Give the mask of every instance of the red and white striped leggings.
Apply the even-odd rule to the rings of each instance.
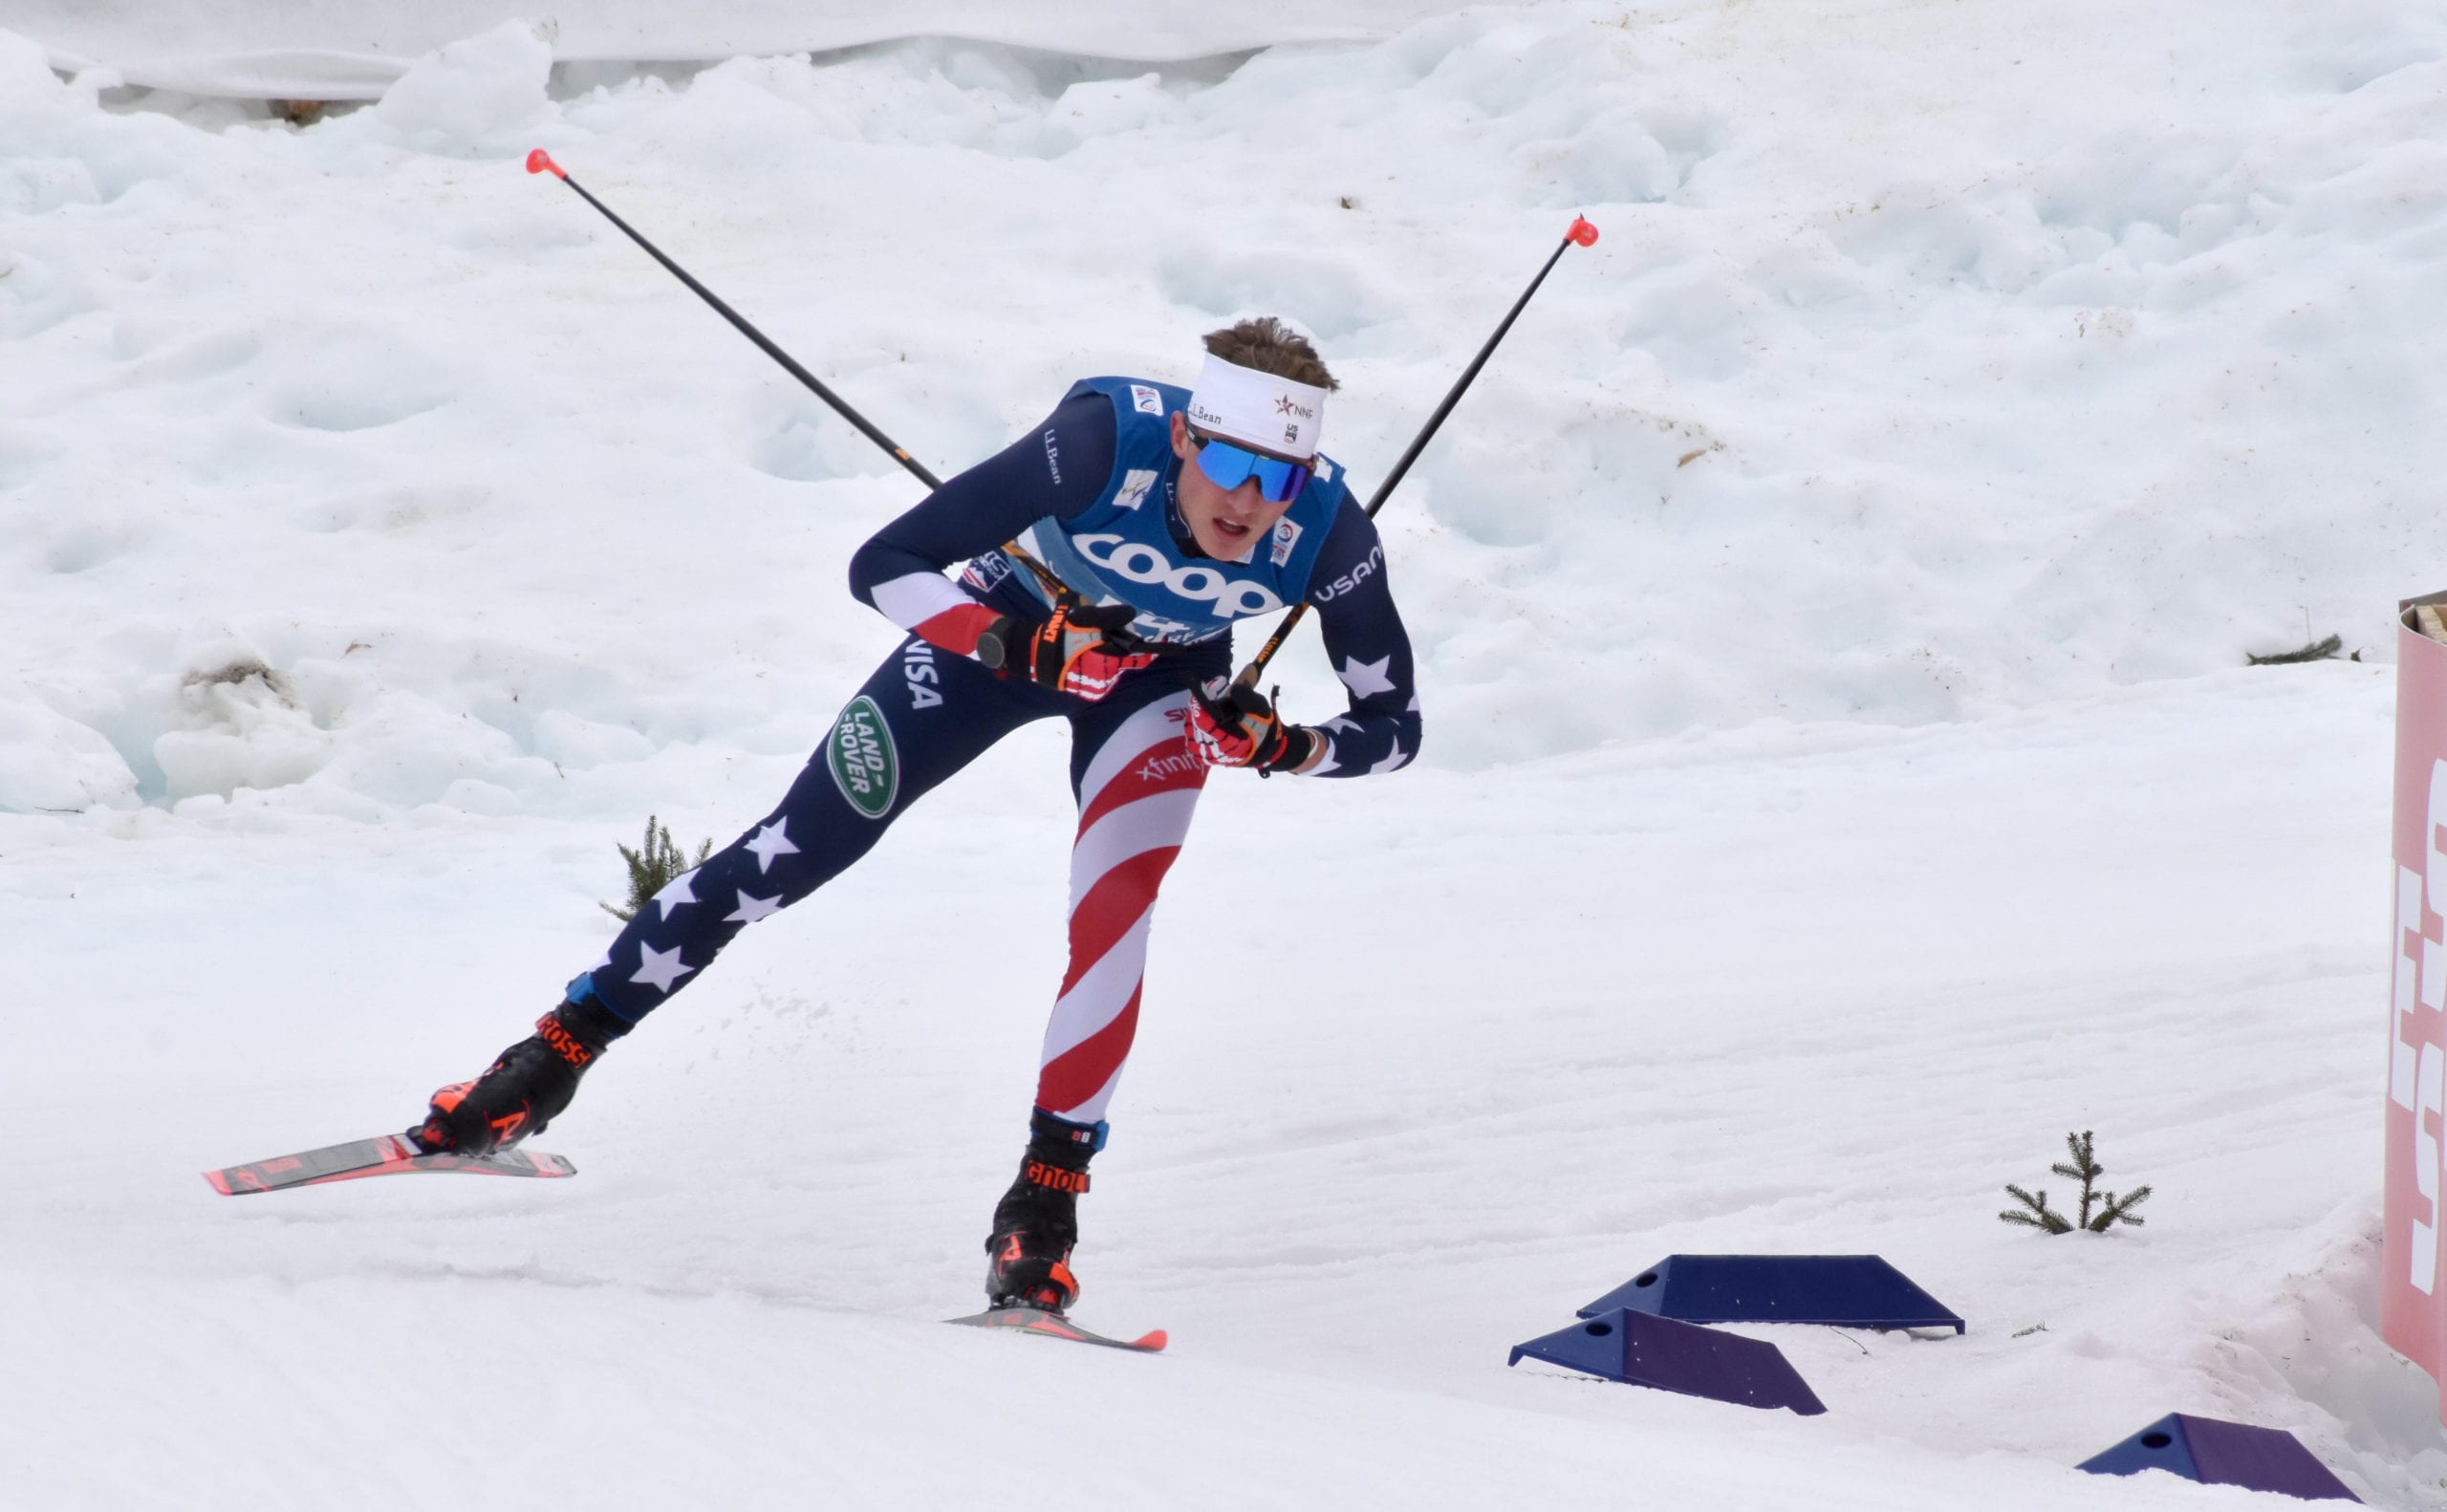
[[[1044,1039],[1035,1105],[1072,1123],[1101,1122],[1135,1037],[1150,923],[1158,891],[1185,836],[1206,771],[1182,739],[1189,672],[1178,661],[1125,675],[1109,696],[1096,703],[999,678],[912,637],[877,669],[845,708],[778,808],[637,913],[598,964],[573,985],[634,1023],[686,985],[741,929],[812,894],[864,854],[905,808],[1020,725],[1043,718],[1065,717],[1072,727],[1072,779],[1079,815],[1071,867],[1070,959]]]

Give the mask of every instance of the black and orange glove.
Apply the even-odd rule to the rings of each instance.
[[[1192,756],[1210,767],[1252,767],[1264,775],[1298,769],[1316,753],[1320,737],[1312,729],[1284,723],[1268,699],[1252,688],[1231,685],[1219,679],[1192,688],[1192,704],[1186,720],[1186,739]]]
[[[996,619],[978,637],[977,657],[984,665],[1005,677],[1017,677],[1094,702],[1112,692],[1124,673],[1153,664],[1157,658],[1146,642],[1126,628],[1137,612],[1124,603],[1099,606],[1061,606],[1043,623],[1030,624],[1008,615]]]

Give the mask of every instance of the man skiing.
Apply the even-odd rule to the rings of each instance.
[[[857,860],[908,806],[1024,723],[1059,716],[1072,726],[1071,775],[1079,815],[1072,861],[1068,967],[1051,1008],[1022,1170],[994,1210],[986,1286],[991,1304],[1064,1310],[1079,1290],[1067,1263],[1078,1235],[1075,1210],[1135,1030],[1152,907],[1211,767],[1342,777],[1397,769],[1418,753],[1420,724],[1410,646],[1389,591],[1377,531],[1319,445],[1326,395],[1338,386],[1307,339],[1267,316],[1210,334],[1196,389],[1114,377],[1076,382],[1042,426],[949,482],[869,539],[850,563],[852,593],[909,633],[851,701],[779,806],[727,847],[657,894],[556,1005],[474,1081],[441,1089],[411,1138],[421,1149],[480,1155],[514,1144],[562,1112],[594,1060],[705,968],[739,930],[805,897]],[[1306,600],[1316,608],[1327,651],[1350,694],[1348,710],[1318,727],[1292,725],[1254,694],[1228,695],[1232,622]]]

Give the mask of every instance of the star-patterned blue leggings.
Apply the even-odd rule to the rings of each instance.
[[[807,896],[863,856],[905,809],[1014,729],[1036,719],[1066,717],[1072,726],[1072,784],[1080,808],[1072,875],[1071,959],[1042,1055],[1038,1106],[1083,1123],[1100,1119],[1135,1032],[1146,939],[1158,886],[1181,844],[1205,773],[1181,740],[1188,680],[1228,672],[1225,647],[1126,675],[1109,697],[1094,702],[1007,680],[912,636],[866,680],[776,810],[694,870],[674,880],[623,928],[601,961],[571,984],[572,997],[591,996],[633,1025],[693,981],[741,929]]]

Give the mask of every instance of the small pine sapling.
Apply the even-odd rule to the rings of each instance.
[[[667,828],[650,814],[641,848],[635,849],[615,842],[628,870],[629,896],[627,908],[618,908],[607,903],[598,904],[608,913],[627,922],[671,881],[693,866],[702,866],[710,856],[712,840],[704,841],[693,862],[677,847]]]
[[[2007,1183],[2006,1191],[2024,1204],[2026,1211],[2005,1210],[2000,1212],[1999,1217],[2005,1222],[2045,1229],[2049,1235],[2069,1232],[2074,1225],[2048,1206],[2045,1188],[2034,1194],[2015,1184]]]
[[[2052,1164],[2051,1173],[2081,1182],[2079,1217],[2071,1220],[2048,1207],[2044,1188],[2035,1194],[2009,1182],[2005,1190],[2024,1205],[2022,1210],[2003,1210],[1998,1215],[2003,1221],[2040,1229],[2051,1235],[2080,1230],[2102,1234],[2118,1221],[2139,1227],[2147,1222],[2133,1212],[2154,1193],[2146,1183],[2123,1195],[2098,1189],[2095,1182],[2105,1172],[2094,1156],[2094,1134],[2087,1131],[2067,1135],[2070,1161]]]
[[[2331,634],[2292,651],[2264,655],[2246,652],[2248,665],[2256,666],[2297,664],[2319,660],[2334,659],[2342,649],[2342,636]]]

